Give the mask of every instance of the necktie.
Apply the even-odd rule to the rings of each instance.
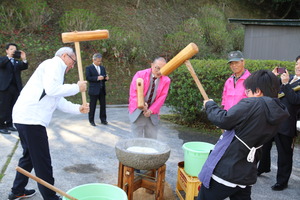
[[[14,59],[15,58],[11,58],[10,60],[13,65],[15,64]]]
[[[100,75],[100,67],[98,66],[96,67],[99,75]]]
[[[153,76],[152,83],[152,87],[151,88],[149,97],[147,102],[148,106],[148,108],[149,108],[151,104],[154,91],[155,87],[155,80],[158,78],[154,77]]]

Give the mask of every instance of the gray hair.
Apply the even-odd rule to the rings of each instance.
[[[102,55],[99,53],[95,53],[93,56],[93,60],[94,60],[98,58],[102,58]]]
[[[157,60],[158,61],[166,62],[166,59],[163,57],[156,57],[153,61],[154,64]]]
[[[68,47],[63,47],[59,49],[55,54],[55,56],[59,56],[60,58],[63,54],[67,53],[66,54],[70,55],[70,56],[75,54],[72,48]]]

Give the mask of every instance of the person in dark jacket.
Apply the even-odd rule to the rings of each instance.
[[[15,53],[18,49],[17,45],[13,43],[6,44],[6,56],[0,57],[0,133],[5,134],[10,134],[10,131],[17,131],[13,125],[12,116],[12,110],[15,103],[22,89],[21,71],[28,69],[28,64],[26,58],[26,53],[23,51],[19,51],[20,54]]]
[[[294,91],[293,89],[300,85],[300,55],[296,58],[295,71],[295,76],[289,75],[287,69],[280,77],[282,83],[281,87],[280,102],[286,106],[290,114],[290,117],[282,121],[277,131],[278,134],[267,143],[263,147],[262,158],[258,166],[258,175],[272,171],[271,170],[271,162],[270,153],[272,146],[273,141],[275,141],[278,153],[277,168],[277,172],[276,183],[272,186],[272,190],[279,191],[283,190],[288,187],[288,183],[292,170],[293,162],[293,158],[294,142],[297,135],[297,115],[300,110],[300,91]],[[273,71],[274,75],[279,75],[277,72],[277,67]]]
[[[108,124],[107,120],[106,111],[106,91],[105,82],[109,80],[105,67],[101,65],[102,59],[102,55],[99,53],[97,53],[93,55],[93,64],[90,65],[86,67],[86,79],[89,83],[89,87],[88,92],[90,99],[90,104],[89,121],[92,126],[96,126],[94,119],[97,102],[98,99],[100,103],[100,110],[99,117],[102,124],[106,125]]]
[[[248,98],[244,98],[237,104],[227,111],[222,109],[212,100],[205,100],[204,103],[208,119],[214,124],[219,127],[226,130],[219,139],[204,165],[199,175],[199,179],[202,183],[197,200],[222,200],[228,197],[232,200],[242,199],[247,200],[251,200],[251,191],[252,185],[256,183],[257,179],[257,163],[259,159],[262,145],[275,136],[279,123],[290,115],[287,110],[280,102],[277,98],[280,84],[278,79],[271,71],[265,70],[260,70],[255,72],[245,80],[245,91]]]

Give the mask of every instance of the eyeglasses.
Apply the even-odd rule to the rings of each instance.
[[[70,55],[67,54],[70,59],[74,62],[74,66],[77,62],[77,61],[73,59]]]
[[[161,68],[162,67],[156,66],[154,68],[159,71]]]

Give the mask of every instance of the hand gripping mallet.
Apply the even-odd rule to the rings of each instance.
[[[40,184],[44,186],[61,195],[71,200],[79,200],[77,199],[76,198],[71,196],[63,191],[57,188],[45,181],[35,176],[22,168],[17,166],[16,169],[18,172],[34,180]]]
[[[84,82],[82,65],[80,48],[79,42],[82,41],[88,41],[105,39],[109,38],[109,34],[108,30],[96,30],[94,31],[80,31],[68,32],[62,33],[62,39],[63,43],[69,43],[74,42],[75,46],[76,53],[78,66],[79,80]],[[82,92],[82,101],[83,105],[86,105],[87,102],[86,97],[86,93],[84,92]]]

